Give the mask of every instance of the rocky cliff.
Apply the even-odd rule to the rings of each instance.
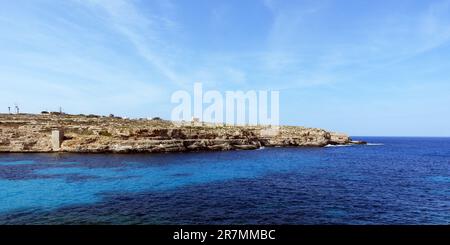
[[[132,120],[113,117],[74,115],[38,115],[26,114],[12,115],[0,114],[0,152],[90,152],[94,153],[105,152],[121,153],[140,152],[172,152],[247,149],[256,149],[262,146],[270,147],[301,146],[321,147],[330,144],[348,144],[352,141],[347,135],[328,132],[322,129],[287,126],[274,128],[259,126],[249,126],[179,125],[165,120]],[[62,133],[60,141],[56,146],[51,132],[58,130]]]

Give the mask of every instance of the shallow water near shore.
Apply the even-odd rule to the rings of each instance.
[[[254,151],[207,152],[192,153],[149,154],[0,154],[0,224],[450,224],[450,138],[413,138],[355,137],[371,144],[345,147],[303,148],[266,148]]]

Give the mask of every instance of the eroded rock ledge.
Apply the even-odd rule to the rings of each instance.
[[[277,130],[269,127],[257,126],[211,126],[177,125],[169,121],[159,120],[132,120],[113,117],[74,115],[45,115],[23,114],[16,115],[0,114],[0,152],[63,152],[96,153],[167,152],[204,151],[216,151],[241,149],[245,150],[256,149],[262,147],[285,147],[289,146],[298,147],[321,147],[330,144],[350,144],[351,140],[347,135],[329,132],[322,129],[290,126],[282,126]],[[59,147],[52,144],[52,131],[56,129],[63,130],[64,134]]]

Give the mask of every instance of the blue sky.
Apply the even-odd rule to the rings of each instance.
[[[192,90],[193,83],[201,81],[206,89],[227,90],[280,90],[280,119],[282,124],[311,126],[346,132],[352,135],[450,136],[450,0],[424,1],[399,0],[395,1],[347,0],[334,1],[212,0],[74,0],[58,1],[54,0],[16,1],[0,0],[0,112],[7,112],[7,107],[18,103],[24,112],[39,112],[43,110],[58,110],[60,105],[68,113],[82,113],[113,114],[132,117],[146,117],[159,116],[168,118],[174,105],[170,103],[170,94],[179,89]]]

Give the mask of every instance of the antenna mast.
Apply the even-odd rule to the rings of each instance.
[[[13,104],[15,105],[16,114],[19,114],[20,112],[20,111],[19,107],[17,103]]]

